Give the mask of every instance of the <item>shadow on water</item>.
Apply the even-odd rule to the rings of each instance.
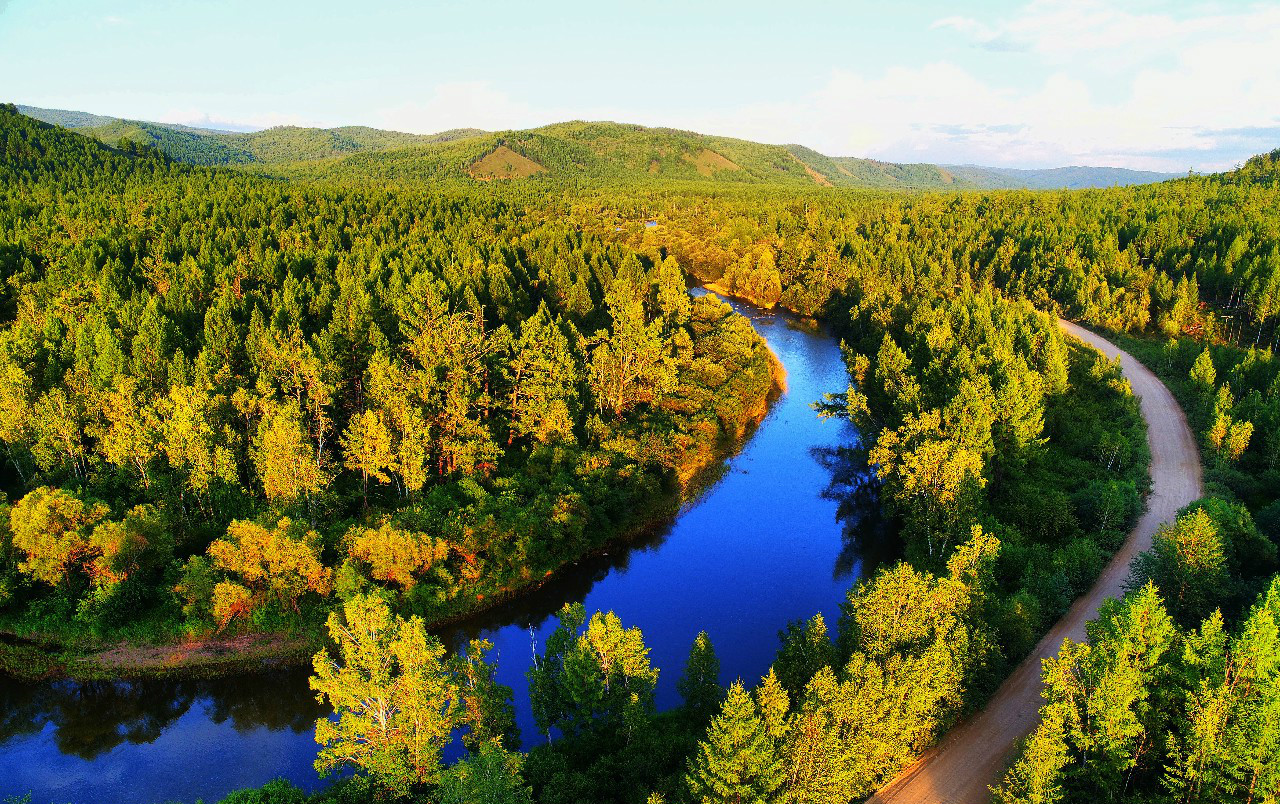
[[[874,470],[869,467],[865,450],[855,447],[817,447],[810,451],[816,460],[831,473],[831,481],[822,494],[823,498],[837,503],[836,520],[841,526],[841,547],[833,568],[833,579],[858,579],[870,577],[876,570],[902,558],[902,546],[899,532],[894,521],[884,516],[879,502],[879,489]]]
[[[229,724],[238,734],[260,729],[308,734],[324,711],[307,685],[308,669],[295,666],[248,675],[204,680],[160,679],[76,682],[68,680],[29,685],[0,677],[0,746],[14,739],[50,730],[53,743],[59,752],[89,761],[122,745],[153,743],[164,731],[198,705],[212,724]]]
[[[512,627],[523,629],[537,626],[555,615],[566,603],[584,600],[598,583],[615,574],[627,572],[633,559],[642,554],[660,550],[671,532],[672,521],[653,527],[623,543],[615,544],[605,551],[587,556],[563,569],[538,588],[440,629],[435,632],[448,647],[454,649],[497,629]]]
[[[700,506],[726,478],[733,445],[725,444],[725,461],[706,469],[694,481],[697,490],[693,499],[683,504],[673,516],[657,522],[599,552],[590,554],[562,569],[537,588],[434,631],[449,648],[455,650],[495,630],[510,627],[524,629],[535,628],[551,619],[567,603],[586,600],[596,585],[614,575],[625,575],[636,557],[659,552],[673,532],[679,518]],[[744,442],[754,435],[758,425],[749,431]]]

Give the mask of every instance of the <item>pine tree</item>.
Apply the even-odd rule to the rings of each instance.
[[[692,644],[684,672],[677,684],[677,689],[683,700],[686,709],[696,722],[703,723],[708,722],[720,708],[724,695],[724,688],[719,684],[720,664],[706,631],[699,633]]]
[[[781,646],[773,668],[783,686],[793,699],[799,699],[809,681],[821,668],[831,666],[835,659],[835,647],[831,642],[823,616],[819,612],[806,622],[798,620],[791,623],[779,634]]]
[[[578,410],[578,394],[579,372],[569,341],[561,329],[562,322],[552,320],[545,304],[520,326],[520,336],[513,345],[513,353],[507,367],[511,389],[508,403],[510,419],[509,444],[517,437],[526,437],[542,443],[571,437]]]
[[[780,800],[780,793],[785,777],[779,747],[769,735],[755,702],[739,681],[730,686],[720,714],[712,721],[705,740],[700,743],[685,778],[691,795],[699,804],[769,804]]]
[[[1190,372],[1190,378],[1198,387],[1202,394],[1209,396],[1213,395],[1216,379],[1216,371],[1210,350],[1206,347],[1196,359]]]

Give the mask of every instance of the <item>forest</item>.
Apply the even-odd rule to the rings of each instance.
[[[1060,334],[1058,314],[1110,334],[1169,384],[1201,439],[1207,495],[1166,528],[1135,564],[1132,589],[1047,665],[1044,715],[996,792],[997,801],[1275,801],[1280,795],[1280,362],[1280,151],[1257,157],[1231,173],[1107,190],[884,193],[786,185],[697,187],[680,181],[588,186],[572,181],[429,183],[361,169],[359,159],[296,169],[285,179],[183,164],[132,141],[111,147],[0,108],[0,438],[7,449],[0,537],[0,630],[83,650],[106,640],[281,631],[314,634],[312,689],[336,714],[316,721],[317,768],[340,779],[311,797],[283,780],[230,795],[227,804],[414,799],[437,802],[829,802],[862,800],[978,707],[1099,573],[1142,509],[1148,473],[1144,422],[1119,366]],[[849,391],[814,402],[818,414],[850,419],[905,557],[859,580],[832,624],[817,615],[784,628],[768,675],[724,684],[711,640],[700,634],[680,675],[681,707],[659,711],[644,635],[612,614],[567,604],[527,680],[541,739],[525,752],[485,642],[448,652],[430,627],[541,581],[549,572],[669,512],[763,413],[776,380],[766,344],[715,296],[689,297],[689,281],[817,319],[842,339]],[[414,150],[389,161],[412,174]]]
[[[376,586],[437,623],[539,582],[559,566],[670,512],[722,450],[762,415],[775,381],[768,351],[748,323],[711,296],[692,301],[675,260],[651,261],[623,247],[488,200],[313,192],[240,176],[177,167],[153,152],[121,154],[4,111],[4,331],[0,341],[0,393],[10,501],[0,575],[0,619],[13,633],[55,635],[70,646],[111,637],[159,639],[228,628],[319,633],[330,601]]]

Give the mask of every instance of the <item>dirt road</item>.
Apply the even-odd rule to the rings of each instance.
[[[878,804],[982,804],[990,799],[988,786],[997,783],[1016,742],[1036,727],[1041,700],[1041,660],[1056,654],[1064,639],[1083,640],[1085,623],[1094,617],[1103,599],[1121,596],[1132,558],[1149,547],[1157,527],[1174,519],[1178,510],[1201,496],[1201,469],[1196,441],[1177,402],[1165,386],[1145,367],[1109,342],[1069,322],[1060,321],[1063,330],[1111,357],[1121,356],[1124,373],[1141,402],[1152,458],[1150,469],[1152,484],[1147,511],[1093,586],[1051,630],[993,696],[986,708],[948,733],[942,742],[869,799]]]

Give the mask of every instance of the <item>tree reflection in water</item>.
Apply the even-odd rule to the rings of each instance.
[[[833,579],[869,577],[876,569],[901,557],[903,548],[895,524],[882,514],[878,493],[879,488],[874,470],[868,466],[866,450],[857,447],[813,448],[810,453],[832,475],[829,484],[822,492],[822,498],[837,502],[837,519],[842,525],[842,545],[833,568]]]
[[[151,743],[194,706],[204,706],[209,719],[218,724],[229,721],[238,733],[260,728],[308,732],[325,710],[315,700],[307,684],[308,669],[300,667],[274,669],[251,675],[205,680],[175,679],[76,682],[66,680],[28,684],[0,677],[0,745],[53,728],[52,738],[59,751],[89,761],[121,745]]]

